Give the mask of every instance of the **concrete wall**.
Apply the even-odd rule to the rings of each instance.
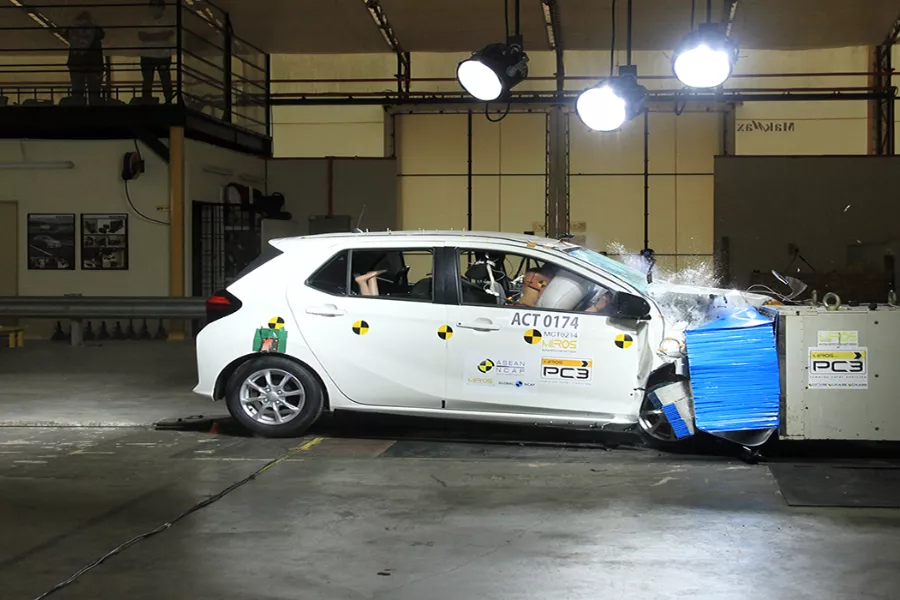
[[[365,209],[360,228],[373,230],[398,229],[397,174],[397,163],[394,159],[334,158],[333,162],[332,209],[334,215],[349,215],[354,228],[365,205]],[[281,192],[285,197],[285,209],[293,215],[290,222],[266,221],[264,236],[270,238],[288,235],[305,235],[309,233],[309,217],[327,215],[329,208],[329,159],[277,159],[269,161],[267,181],[270,193]]]
[[[147,171],[129,184],[129,192],[136,211],[129,206],[121,173],[122,155],[135,149],[133,140],[81,141],[42,141],[0,140],[0,162],[28,162],[73,161],[73,169],[5,169],[0,172],[0,202],[16,203],[17,256],[15,261],[0,261],[0,279],[7,280],[14,268],[18,296],[58,296],[66,294],[81,294],[87,296],[165,296],[169,294],[169,205],[169,170],[167,165],[147,148],[139,144]],[[233,181],[265,189],[265,160],[187,139],[185,151],[186,170],[185,211],[185,290],[191,290],[191,201],[196,201],[220,202],[222,187]],[[84,213],[128,213],[128,270],[82,270],[80,256],[80,217]],[[27,213],[75,213],[75,270],[28,270],[28,261]],[[49,322],[28,322],[30,335],[43,335],[49,332]],[[162,223],[155,223],[141,217],[137,211]]]
[[[886,245],[900,240],[897,225],[900,220],[900,206],[896,201],[895,192],[900,186],[900,158],[850,156],[798,157],[723,157],[716,159],[715,192],[715,228],[717,239],[727,235],[729,242],[730,270],[738,285],[746,285],[753,269],[765,273],[772,269],[780,270],[791,263],[792,253],[789,245],[794,245],[819,274],[840,271],[848,267],[848,256],[853,248]],[[807,274],[812,270],[800,260],[795,260],[789,273],[803,279],[796,271]]]
[[[96,141],[11,141],[0,141],[0,162],[16,162],[73,161],[76,167],[68,170],[5,170],[1,172],[0,200],[12,200],[18,203],[19,258],[18,263],[18,295],[58,295],[76,293],[87,295],[166,295],[168,291],[168,227],[145,221],[129,208],[121,175],[121,163],[124,153],[135,150],[132,140]],[[80,232],[79,213],[128,213],[129,270],[119,271],[90,271],[74,270],[44,271],[27,269],[27,213],[76,213],[76,257],[80,256]],[[142,149],[147,171],[138,179],[129,184],[131,198],[138,210],[154,219],[167,220],[167,212],[156,211],[156,207],[169,205],[168,168],[164,162],[146,149]]]
[[[869,147],[868,105],[864,102],[788,102],[748,102],[735,107],[733,118],[690,103],[680,117],[657,105],[650,116],[650,245],[661,255],[659,265],[672,271],[708,261],[713,251],[713,158],[728,148],[740,155],[867,154]],[[392,121],[372,107],[333,107],[275,108],[273,130],[277,156],[316,156],[318,152],[356,156],[380,156],[382,146],[393,147],[398,159],[401,223],[404,228],[437,227],[466,228],[468,208],[466,115],[449,109],[442,114],[425,114],[423,108],[405,108]],[[643,124],[640,118],[625,125],[619,133],[589,133],[573,114],[569,121],[571,232],[584,236],[587,245],[606,251],[616,241],[632,252],[643,247]],[[539,108],[531,114],[514,113],[498,124],[488,123],[477,110],[473,120],[473,228],[514,231],[532,230],[544,219],[546,116]],[[830,72],[863,72],[869,70],[870,47],[799,51],[742,51],[730,89],[867,86],[867,77],[749,77],[755,74],[800,74]],[[273,78],[385,78],[379,82],[275,84],[275,91],[309,92],[378,92],[397,87],[390,79],[397,70],[391,55],[308,56],[273,56]],[[451,78],[447,81],[413,82],[412,91],[458,91],[454,67],[467,53],[413,53],[412,60],[414,78]],[[565,52],[567,74],[595,77],[608,75],[609,52]],[[554,82],[537,80],[555,73],[553,53],[530,53],[530,77],[517,90],[554,90]],[[640,75],[671,76],[669,52],[634,52]],[[674,79],[646,79],[641,82],[651,89],[680,89]],[[566,81],[566,89],[584,89],[590,80]],[[618,52],[615,64],[624,62],[624,52]]]

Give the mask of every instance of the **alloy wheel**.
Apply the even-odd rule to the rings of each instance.
[[[257,371],[246,378],[240,387],[240,405],[248,416],[261,424],[270,425],[280,425],[288,422],[300,415],[305,404],[306,394],[302,384],[295,376],[285,370],[270,368]]]

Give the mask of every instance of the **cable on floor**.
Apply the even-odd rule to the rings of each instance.
[[[208,498],[197,503],[170,521],[166,522],[151,530],[135,537],[118,546],[88,565],[84,567],[67,579],[57,584],[33,600],[41,600],[73,583],[84,574],[97,567],[110,558],[143,540],[147,539],[168,529],[176,523],[191,514],[214,503],[245,484],[251,481],[269,469],[303,451],[307,450],[322,441],[323,437],[318,437],[290,450],[281,456],[271,461],[250,475]]]

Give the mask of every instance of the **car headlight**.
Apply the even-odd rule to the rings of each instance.
[[[685,347],[682,341],[670,337],[663,340],[658,349],[658,352],[670,358],[680,358],[685,356]]]

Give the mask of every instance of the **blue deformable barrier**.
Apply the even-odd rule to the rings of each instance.
[[[709,432],[720,432],[776,428],[779,423],[779,407],[780,385],[774,321],[752,307],[742,307],[721,318],[686,332],[687,350],[696,424],[699,429]]]

